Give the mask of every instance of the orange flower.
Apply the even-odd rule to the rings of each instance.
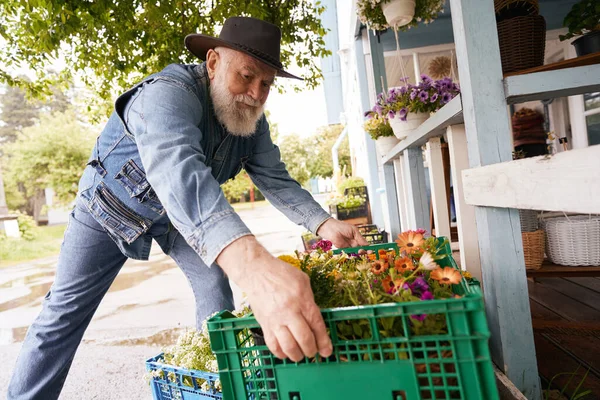
[[[379,257],[385,257],[387,253],[388,252],[384,249],[379,249],[378,252]]]
[[[394,264],[395,270],[400,274],[406,273],[405,272],[414,270],[414,266],[412,261],[410,257],[406,257],[399,259],[395,260]]]
[[[385,292],[390,293],[396,292],[402,287],[404,283],[404,279],[397,279],[391,280],[393,279],[389,276],[382,280],[382,286],[385,291]]]
[[[374,274],[379,275],[384,272],[389,268],[389,264],[385,262],[380,261],[376,261],[372,263],[372,265],[371,270]]]
[[[416,252],[418,247],[421,246],[424,240],[422,234],[412,231],[408,231],[398,235],[398,239],[396,241],[399,247],[401,252],[403,251],[409,254]]]
[[[451,267],[447,267],[443,268],[439,268],[432,271],[430,277],[438,281],[443,284],[458,284],[462,278],[460,272]]]

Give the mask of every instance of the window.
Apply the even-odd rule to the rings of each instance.
[[[589,145],[593,145],[600,144],[600,91],[595,93],[589,93],[584,95],[584,104],[585,110],[584,115],[586,119],[587,132]]]

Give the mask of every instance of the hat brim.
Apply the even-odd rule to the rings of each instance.
[[[275,65],[272,63],[255,55],[234,43],[217,38],[201,34],[191,34],[186,36],[184,43],[188,50],[197,57],[204,61],[205,61],[208,50],[223,46],[238,51],[242,52],[273,68],[277,71],[276,75],[280,77],[301,80],[303,80],[303,78],[298,77],[284,70],[279,66]]]

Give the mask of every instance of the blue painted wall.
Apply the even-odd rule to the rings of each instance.
[[[451,11],[448,1],[444,8],[444,13],[432,23],[428,25],[422,24],[405,32],[399,32],[399,41],[401,49],[408,49],[434,45],[453,43],[454,42],[451,18]],[[574,4],[580,0],[540,0],[540,13],[546,20],[547,29],[550,30],[562,28],[562,23],[564,18]],[[394,34],[390,29],[382,34],[380,38],[385,51],[392,51],[396,49],[396,43]]]
[[[325,58],[321,58],[321,68],[324,79],[323,84],[325,95],[328,120],[328,124],[335,124],[340,123],[340,115],[343,111],[343,102],[340,60],[338,55],[339,47],[338,28],[336,0],[321,0],[322,5],[326,7],[325,11],[321,16],[323,27],[329,31],[324,38],[326,48],[332,52],[332,55]]]

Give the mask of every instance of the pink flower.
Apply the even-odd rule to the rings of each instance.
[[[322,239],[323,240],[319,240],[316,244],[315,243],[312,247],[313,250],[319,249],[325,252],[330,251],[332,248],[332,243],[331,241]]]

